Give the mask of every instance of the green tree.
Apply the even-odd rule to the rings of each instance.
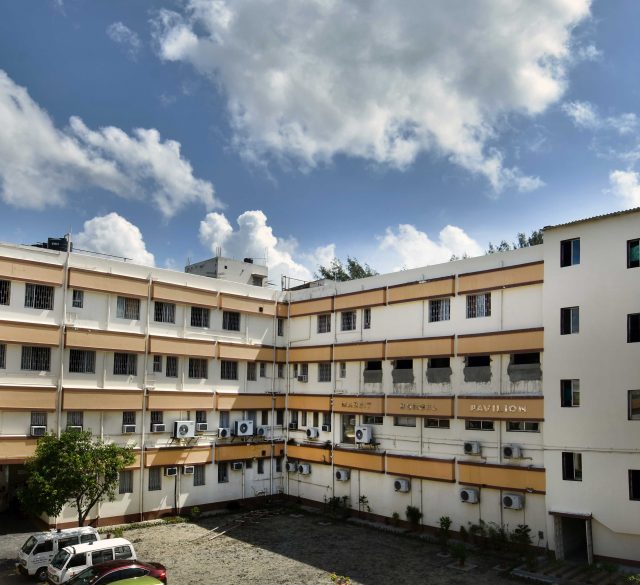
[[[517,249],[532,246],[538,245],[543,243],[543,230],[533,230],[529,236],[522,232],[517,234],[517,242],[510,243],[503,239],[499,244],[494,245],[491,241],[486,252],[489,254]]]
[[[44,513],[50,516],[58,516],[66,503],[77,510],[79,526],[83,526],[89,511],[99,502],[104,500],[113,501],[120,471],[135,461],[132,448],[105,443],[101,440],[92,438],[90,431],[65,430],[59,438],[52,434],[39,439],[34,456],[25,462],[28,478],[24,486],[17,494],[24,508],[37,515]]]
[[[355,258],[347,257],[346,267],[337,257],[333,259],[328,266],[320,266],[314,277],[340,281],[345,281],[363,278],[379,274],[366,263],[362,264]]]

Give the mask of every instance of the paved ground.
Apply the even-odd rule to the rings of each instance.
[[[29,535],[35,531],[40,530],[29,519],[25,518],[18,514],[9,512],[0,514],[0,585],[16,582],[13,578],[14,565],[17,551],[20,546],[24,543]]]

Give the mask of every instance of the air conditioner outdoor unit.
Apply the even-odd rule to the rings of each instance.
[[[222,428],[222,427],[218,429],[218,438],[229,438],[231,434],[231,430],[228,428]]]
[[[164,471],[164,475],[167,476],[177,476],[178,472],[178,468],[174,466],[172,467],[165,467]]]
[[[298,423],[296,422],[290,422],[288,427],[290,431],[291,430],[297,430],[298,428]]]
[[[244,466],[244,463],[241,461],[234,461],[236,462],[232,462],[231,467],[232,470],[242,470]]]
[[[298,466],[296,462],[292,461],[288,461],[285,467],[287,472],[296,472],[298,468]]]
[[[308,428],[306,431],[306,436],[311,439],[320,437],[319,436],[319,432],[318,428],[312,427],[313,428]]]
[[[311,473],[311,469],[310,464],[306,463],[302,463],[298,465],[298,473],[302,474],[303,475],[308,475]]]
[[[190,465],[187,465],[183,466],[183,474],[190,475],[190,474],[194,474],[195,467]]]
[[[321,426],[321,430],[324,432],[331,432],[331,425],[329,424],[324,424]]]
[[[136,425],[130,425],[132,424],[128,425],[123,425],[122,428],[122,434],[126,434],[135,433],[136,431]]]
[[[519,459],[522,456],[521,451],[521,446],[514,444],[507,444],[502,447],[503,458]]]
[[[191,438],[195,436],[195,421],[174,421],[173,438]]]
[[[208,423],[206,422],[199,422],[201,423],[196,423],[196,431],[201,432],[208,431]]]
[[[402,478],[401,478],[394,480],[394,490],[398,492],[409,492],[411,484],[410,485],[410,480]]]
[[[161,432],[165,432],[166,430],[166,425],[157,423],[158,424],[152,424],[151,427],[151,431],[152,433]]]
[[[464,453],[469,455],[473,455],[480,454],[481,450],[481,446],[479,442],[475,441],[468,441],[464,443]]]
[[[257,428],[256,435],[260,437],[267,437],[271,435],[271,427],[267,426],[261,426]]]
[[[337,469],[335,473],[335,477],[337,481],[348,481],[350,478],[350,470],[346,469]]]
[[[305,383],[308,382],[308,375],[298,375],[297,377],[297,381]]]
[[[479,498],[478,497],[478,490],[474,488],[465,488],[460,490],[460,497],[461,501],[465,503],[469,503],[473,504],[478,503]]]
[[[502,495],[502,504],[504,508],[509,509],[519,510],[523,508],[524,504],[524,497],[518,494],[507,493]]]
[[[355,444],[367,444],[371,443],[373,438],[372,434],[372,430],[370,426],[366,425],[355,426]]]
[[[234,422],[234,436],[253,436],[254,432],[254,422],[251,420],[240,420]]]
[[[30,431],[30,435],[33,436],[44,436],[46,433],[47,427],[45,426],[31,426]]]
[[[78,425],[70,425],[66,427],[67,430],[80,431],[84,430],[83,429],[83,427]]]

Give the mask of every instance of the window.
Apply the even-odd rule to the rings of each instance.
[[[487,317],[491,316],[491,293],[480,293],[482,294],[471,295],[467,295],[466,312],[466,317],[470,318]]]
[[[117,298],[116,317],[121,319],[138,320],[140,319],[140,299],[135,298],[118,296]]]
[[[229,481],[228,474],[228,462],[219,462],[218,465],[218,483],[225,483]]]
[[[369,361],[365,362],[365,367],[363,373],[363,379],[364,383],[381,383],[383,375],[382,368],[382,363],[379,359],[374,361]]]
[[[119,474],[119,494],[133,493],[133,472],[130,470],[122,470]]]
[[[640,500],[640,470],[629,470],[629,500]]]
[[[277,410],[276,411],[276,425],[278,425],[282,426],[284,423],[284,409],[279,409]]]
[[[192,379],[206,379],[208,376],[208,366],[206,358],[193,358],[189,357],[188,373],[188,377]]]
[[[539,432],[540,430],[539,422],[535,421],[507,421],[507,431],[512,432]]]
[[[313,412],[313,421],[312,426],[314,427],[318,427],[319,425],[319,413],[317,412]]]
[[[300,411],[299,419],[300,421],[300,426],[305,427],[307,427],[307,423],[308,415],[307,411]]]
[[[627,317],[627,342],[630,343],[640,342],[640,313],[638,314],[629,314]]]
[[[561,391],[561,407],[576,407],[580,406],[580,381],[577,379],[564,379],[560,381]]]
[[[67,570],[75,567],[80,567],[86,564],[86,553],[75,554],[67,563]],[[91,556],[98,557],[97,563],[102,562],[113,559],[113,554],[111,550],[97,551]]]
[[[134,411],[123,411],[122,422],[123,425],[136,425],[136,412]]]
[[[277,336],[284,336],[284,319],[282,318],[277,318]]]
[[[450,301],[449,297],[444,299],[437,299],[429,301],[429,322],[447,321],[450,320]]]
[[[561,308],[561,335],[571,334],[575,334],[579,333],[579,307],[569,307],[567,308]]]
[[[130,545],[124,545],[120,546],[117,546],[113,548],[115,559],[129,559],[133,557]],[[136,576],[138,575],[134,575],[134,577]]]
[[[223,311],[223,324],[222,326],[224,330],[235,331],[240,331],[240,312]]]
[[[490,355],[478,355],[476,356],[467,356],[465,359],[465,363],[466,367],[489,367],[491,362]]]
[[[277,473],[281,473],[282,471],[282,457],[278,457],[276,458],[275,459],[275,472]]]
[[[341,314],[341,331],[350,331],[356,329],[356,311],[342,311]]]
[[[268,420],[269,418],[269,411],[267,410],[262,410],[261,413],[261,425],[265,426],[269,424]]]
[[[166,356],[166,366],[165,373],[166,377],[170,377],[174,378],[178,376],[178,360],[177,356]]]
[[[346,362],[340,362],[339,365],[339,375],[342,379],[346,378]]]
[[[205,465],[195,465],[194,468],[193,486],[205,486]]]
[[[394,416],[393,421],[394,426],[411,427],[416,427],[416,417],[412,416]]]
[[[209,328],[210,322],[210,313],[209,308],[192,306],[191,309],[191,326],[194,327]]]
[[[264,474],[264,459],[258,459],[257,462],[257,474]]]
[[[319,363],[318,366],[318,382],[331,382],[331,363]]]
[[[25,307],[29,308],[49,310],[53,309],[54,288],[51,286],[42,285],[27,283],[25,293]]]
[[[154,355],[153,358],[153,372],[156,373],[161,373],[162,371],[162,356],[160,355]]]
[[[4,280],[0,280],[0,305],[10,305],[10,300],[11,282]]]
[[[511,358],[511,365],[521,365],[540,364],[540,352],[534,352],[532,353],[523,353],[513,354]]]
[[[450,419],[428,418],[424,418],[424,428],[431,428],[450,429]]]
[[[202,423],[206,423],[207,421],[207,411],[203,410],[197,410],[196,413],[196,424]]]
[[[494,421],[490,420],[465,420],[465,429],[469,430],[494,431]]]
[[[371,327],[371,308],[366,308],[364,309],[363,310],[363,328],[366,329],[370,329]]]
[[[640,420],[640,390],[629,390],[628,393],[628,416],[629,420]]]
[[[640,239],[635,239],[627,241],[627,268],[633,268],[640,267]]]
[[[94,351],[71,349],[69,356],[69,373],[95,373],[95,368],[96,352]]]
[[[83,308],[84,295],[84,291],[80,290],[74,289],[72,291],[72,307],[75,308]]]
[[[175,323],[175,312],[176,304],[170,303],[155,301],[154,304],[154,321],[162,323]]]
[[[298,425],[298,417],[299,415],[298,411],[289,411],[290,417],[289,416],[290,422],[291,425],[295,424],[297,429]]]
[[[322,314],[317,316],[317,332],[318,334],[331,332],[331,314]]]
[[[230,424],[230,412],[228,411],[220,411],[219,414],[219,427],[224,428],[229,428]]]
[[[0,344],[0,369],[5,369],[6,367],[6,344]]]
[[[67,411],[67,428],[72,426],[77,427],[83,427],[83,411]]]
[[[414,382],[413,365],[413,359],[402,359],[393,361],[392,380],[393,384],[405,384]]]
[[[30,414],[31,426],[47,426],[47,412],[33,411]]]
[[[238,366],[237,362],[233,361],[221,360],[221,379],[226,380],[238,380]]]
[[[332,425],[331,424],[331,413],[329,412],[323,412],[322,415],[322,424],[328,426]]]
[[[247,380],[250,381],[256,381],[257,379],[257,375],[256,370],[257,372],[256,363],[254,362],[247,362]]]
[[[259,365],[260,378],[264,378],[267,377],[266,369],[266,363],[264,362],[260,362]]]
[[[561,267],[565,267],[580,264],[580,239],[578,238],[566,240],[560,242],[560,263]]]
[[[581,453],[567,452],[562,452],[562,464],[563,480],[574,481],[582,481],[582,460]]]
[[[345,443],[354,444],[355,442],[355,430],[356,418],[351,414],[343,414],[341,422],[342,422],[342,433],[341,442]]]
[[[153,429],[153,425],[159,424],[163,424],[163,411],[157,410],[153,410],[155,411],[150,411],[150,418],[151,430]]]
[[[114,352],[114,362],[113,375],[137,375],[137,354]]]
[[[161,467],[150,467],[148,474],[148,491],[157,491],[161,490]]]
[[[383,423],[384,418],[383,416],[373,415],[363,415],[363,424],[368,425],[382,425]]]
[[[281,363],[278,363],[277,366],[277,376],[279,379],[283,379],[284,377],[284,369],[285,365]]]
[[[22,346],[21,365],[21,370],[40,371],[50,371],[50,356],[51,352],[50,348],[46,347]]]

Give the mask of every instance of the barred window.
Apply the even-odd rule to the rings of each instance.
[[[114,352],[114,364],[113,375],[137,375],[137,354]]]
[[[279,379],[283,379],[284,377],[284,367],[285,365],[281,363],[278,363],[277,366],[277,376]]]
[[[331,363],[319,363],[318,366],[318,382],[331,382]]]
[[[157,491],[161,490],[161,467],[149,467],[148,484],[148,491]]]
[[[447,321],[450,320],[450,301],[449,297],[444,299],[437,299],[429,301],[429,322]]]
[[[208,375],[207,359],[201,358],[189,358],[188,377],[194,379],[206,379]]]
[[[240,331],[240,312],[223,311],[223,323],[222,328],[225,330],[236,331]]]
[[[491,293],[480,293],[482,294],[471,295],[467,295],[467,311],[466,318],[488,317],[491,316]]]
[[[21,370],[40,371],[50,371],[50,358],[51,352],[50,348],[46,347],[22,346],[21,366]]]
[[[218,483],[225,483],[229,481],[228,474],[228,462],[222,462],[222,461],[218,463]]]
[[[4,280],[0,280],[0,305],[10,305],[10,300],[11,282]]]
[[[247,362],[247,380],[250,381],[256,381],[257,379],[257,372],[256,363],[254,362]]]
[[[494,431],[494,421],[490,420],[465,420],[465,430],[471,430]]]
[[[54,288],[51,286],[27,283],[25,293],[25,307],[29,308],[49,310],[53,309]]]
[[[5,369],[6,367],[6,344],[0,344],[0,369]]]
[[[371,308],[366,308],[364,309],[363,310],[363,328],[366,329],[370,329],[371,327]]]
[[[150,422],[152,425],[155,424],[163,424],[163,411],[157,410],[155,410],[150,412]]]
[[[264,459],[258,459],[257,462],[257,474],[264,474]]]
[[[178,377],[178,360],[177,356],[166,356],[166,368],[165,373],[166,377],[174,377],[172,378]]]
[[[67,411],[67,427],[73,426],[78,427],[83,427],[83,411]]]
[[[238,380],[238,366],[237,362],[233,361],[221,360],[221,379],[226,380]]]
[[[133,493],[133,472],[130,470],[124,470],[119,472],[119,494]]]
[[[72,289],[72,308],[83,308],[84,296],[84,291],[82,290]]]
[[[277,321],[277,336],[284,336],[284,319],[282,318],[278,318]]]
[[[134,411],[123,411],[122,424],[125,425],[136,425],[136,412]]]
[[[47,412],[36,411],[32,411],[30,415],[31,421],[31,426],[47,426]]]
[[[117,305],[116,318],[135,320],[140,320],[140,299],[136,298],[117,296]]]
[[[192,306],[191,309],[191,326],[196,327],[209,328],[210,324],[210,313],[209,308]]]
[[[195,465],[194,468],[193,486],[201,486],[205,485],[205,465]]]
[[[345,331],[356,330],[356,311],[342,311],[341,314],[341,330]]]
[[[322,314],[317,316],[317,333],[321,334],[322,333],[327,333],[331,332],[331,314]]]
[[[340,362],[339,366],[340,378],[346,378],[346,362]]]
[[[153,372],[156,373],[161,373],[162,371],[162,356],[160,355],[154,355],[153,358]]]
[[[197,410],[196,413],[196,423],[206,423],[207,421],[207,411],[205,410]]]
[[[261,361],[259,365],[260,377],[263,378],[267,377],[266,368],[266,363]]]
[[[72,349],[71,348],[69,358],[69,373],[95,373],[95,367],[96,353],[95,351]]]
[[[162,302],[156,301],[154,304],[154,321],[164,323],[175,323],[175,304],[171,303]]]

